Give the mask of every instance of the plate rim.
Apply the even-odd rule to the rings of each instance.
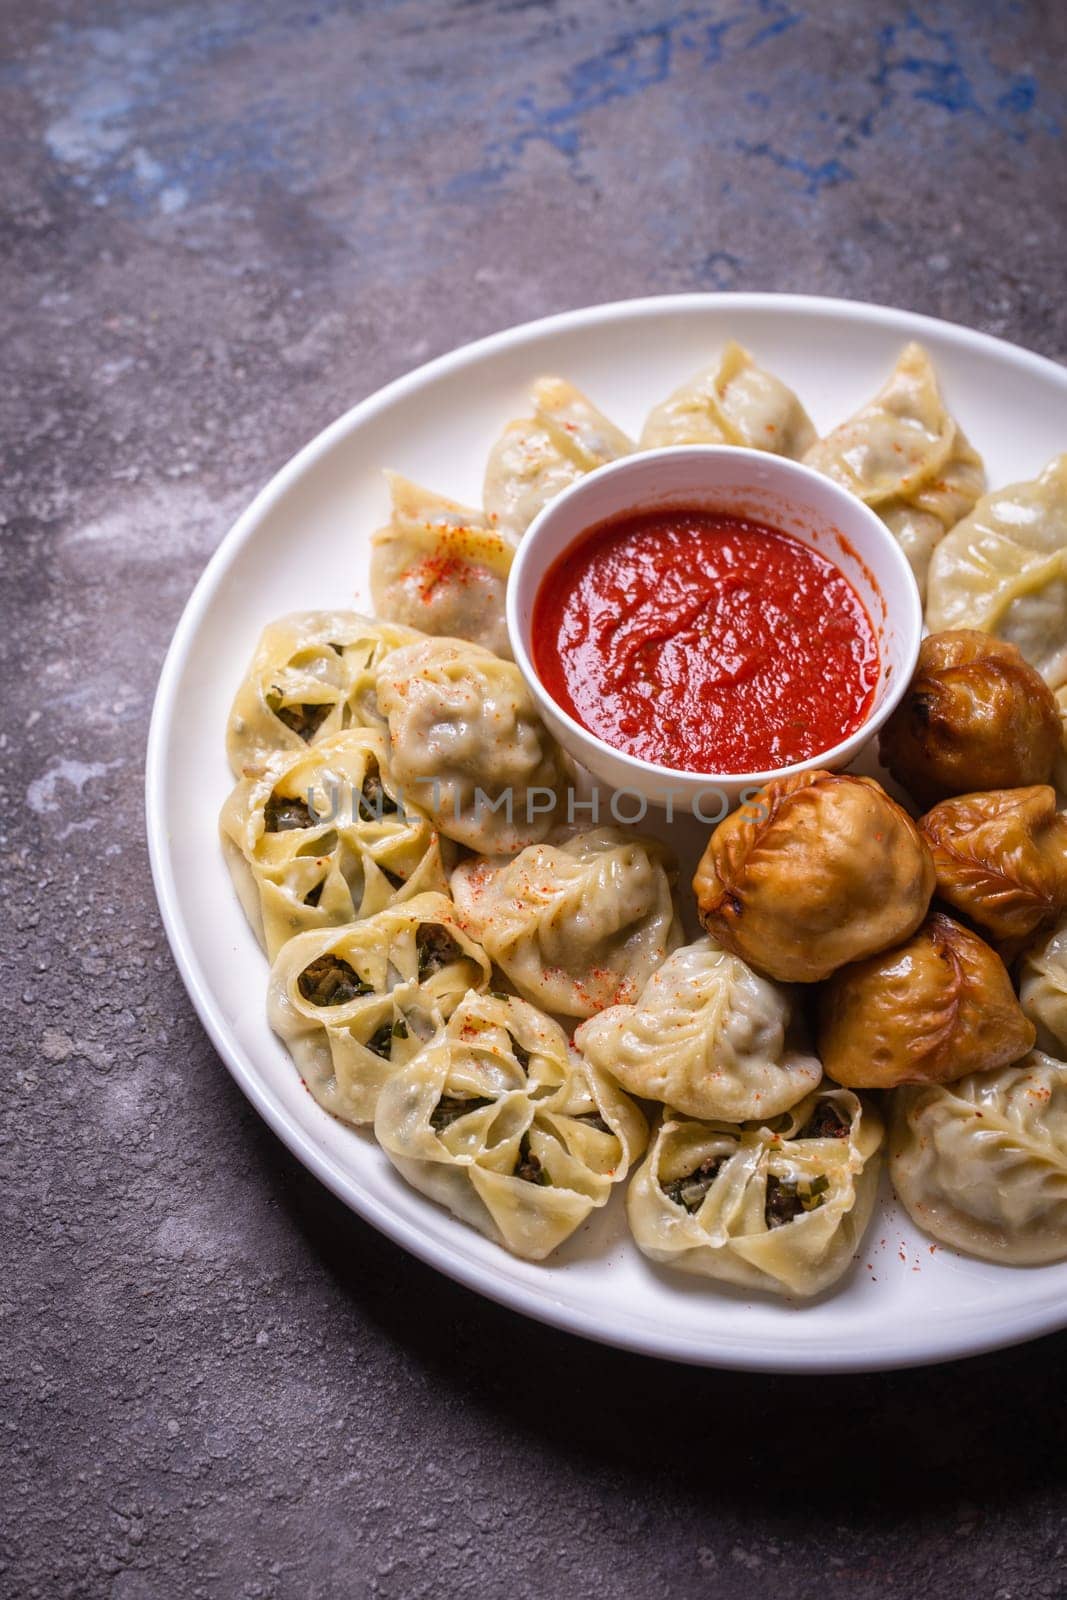
[[[592,1313],[494,1275],[473,1259],[440,1252],[438,1246],[366,1190],[300,1127],[252,1068],[250,1058],[231,1034],[196,956],[193,937],[181,912],[175,875],[169,853],[164,805],[166,757],[182,672],[203,616],[220,580],[253,534],[261,518],[318,459],[380,411],[431,382],[504,349],[545,336],[650,314],[727,309],[833,317],[894,328],[919,337],[924,328],[949,342],[1031,367],[1035,374],[1067,386],[1067,370],[1055,360],[995,335],[922,313],[866,301],[806,294],[730,291],[643,296],[571,309],[515,324],[456,347],[395,378],[349,408],[298,449],[263,485],[220,540],[186,601],[164,657],[153,701],[145,757],[146,834],[153,885],[167,941],[184,987],[210,1041],[243,1094],[291,1154],[351,1210],[424,1263],[479,1295],[542,1323],[604,1345],[683,1364],[739,1371],[825,1374],[899,1370],[976,1356],[1041,1337],[1067,1326],[1067,1306],[1031,1309],[986,1335],[968,1337],[965,1328],[935,1342],[927,1332],[905,1349],[873,1355],[860,1350],[824,1352],[800,1345],[791,1356],[779,1349],[747,1348],[693,1347],[672,1336],[670,1329],[614,1331],[598,1323]]]

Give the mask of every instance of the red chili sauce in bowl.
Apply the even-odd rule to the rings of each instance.
[[[651,763],[682,771],[726,775],[775,770],[827,751],[859,729],[871,709],[880,669],[875,629],[858,594],[836,564],[797,539],[760,522],[697,509],[672,509],[624,516],[598,525],[569,548],[547,571],[534,602],[533,658],[542,683],[560,707],[607,744]]]

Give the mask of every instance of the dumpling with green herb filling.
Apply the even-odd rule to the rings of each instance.
[[[239,777],[277,751],[295,752],[350,727],[384,727],[374,693],[377,664],[391,651],[422,636],[412,629],[369,618],[357,612],[321,610],[291,613],[268,625],[260,636],[253,659],[233,702],[227,729],[227,751],[233,772]]]
[[[519,1257],[540,1261],[570,1236],[595,1208],[602,1207],[644,1147],[648,1130],[639,1109],[607,1078],[569,1053],[566,1037],[559,1025],[520,998],[472,992],[461,1002],[439,1034],[389,1080],[378,1099],[374,1134],[391,1161],[410,1184]]]
[[[384,735],[373,729],[349,729],[294,752],[277,752],[236,786],[222,809],[220,829],[229,868],[248,920],[271,960],[286,941],[301,932],[355,921],[426,891],[447,892],[447,874],[440,836],[426,817],[414,810],[406,812],[387,768]]]
[[[825,1088],[809,1096],[771,1125],[692,1120],[667,1112],[627,1193],[627,1208],[632,1234],[643,1253],[665,1266],[747,1288],[806,1298],[826,1290],[848,1270],[871,1217],[877,1188],[883,1125],[873,1106],[846,1089]]]
[[[353,924],[301,933],[284,945],[270,972],[268,1014],[272,1028],[284,1040],[312,1094],[324,1108],[343,1120],[357,1124],[372,1121],[379,1092],[397,1065],[413,1056],[451,1014],[470,989],[485,989],[491,973],[488,957],[460,926],[453,905],[444,895],[427,892]]]

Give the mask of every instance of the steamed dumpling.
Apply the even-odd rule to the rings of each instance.
[[[634,1005],[615,1005],[582,1025],[574,1038],[586,1058],[634,1094],[664,1102],[691,1116],[733,1122],[774,1117],[790,1108],[816,1088],[823,1074],[819,1061],[802,1046],[795,1020],[794,995],[755,973],[745,963],[705,938],[676,951],[649,980]]]
[[[530,393],[532,416],[509,423],[490,452],[483,488],[483,504],[490,521],[514,537],[520,537],[546,503],[587,472],[634,451],[634,442],[603,415],[579,390],[562,378],[548,377],[535,382]]]
[[[1028,950],[1021,964],[1019,998],[1024,1013],[1037,1028],[1037,1048],[1056,1055],[1067,1055],[1067,919]]]
[[[930,629],[975,628],[1014,643],[1054,691],[1067,683],[1067,453],[1052,460],[1038,478],[986,494],[938,548],[931,566],[926,618]]]
[[[606,1200],[645,1146],[648,1130],[639,1109],[608,1079],[574,1057],[559,1025],[519,998],[470,992],[432,1041],[386,1083],[377,1103],[374,1134],[391,1161],[412,1185],[521,1258],[540,1260],[550,1253]]]
[[[295,933],[353,922],[425,891],[447,891],[447,877],[439,836],[427,818],[415,811],[406,814],[386,765],[384,735],[368,729],[351,729],[321,740],[299,752],[278,752],[236,786],[222,810],[220,826],[227,861],[246,915],[271,960]]]
[[[874,509],[898,539],[923,593],[932,554],[946,533],[973,508],[986,483],[982,461],[944,405],[932,361],[923,347],[912,341],[904,348],[888,381],[871,402],[813,446],[804,457],[806,463],[834,479]],[[931,622],[932,629],[973,624],[946,621]]]
[[[667,1267],[749,1288],[808,1298],[826,1289],[847,1272],[869,1222],[877,1189],[883,1126],[877,1111],[848,1090],[827,1088],[809,1096],[771,1127],[665,1117],[627,1193],[627,1208],[632,1234],[643,1253]]]
[[[525,998],[557,1014],[586,1018],[617,1001],[633,999],[680,938],[673,896],[674,863],[664,845],[617,828],[603,827],[556,844],[531,845],[507,865],[480,858],[462,864],[452,876],[452,891],[465,925]]]
[[[380,616],[428,634],[470,639],[504,657],[511,657],[503,608],[507,579],[514,553],[513,542],[481,513],[439,496],[394,473],[387,473],[392,499],[391,522],[373,536],[370,578],[375,607]]]
[[[390,767],[406,802],[427,814],[442,834],[482,854],[508,855],[544,838],[553,826],[565,791],[566,770],[562,753],[542,723],[518,667],[477,646],[457,639],[433,638],[399,649],[382,662],[376,680],[377,704],[388,722]]]
[[[762,450],[799,459],[816,440],[815,429],[797,396],[784,383],[757,365],[749,353],[736,342],[729,342],[718,361],[679,388],[650,412],[641,437],[641,449],[690,444],[726,444]]]
[[[357,1125],[373,1119],[378,1093],[397,1065],[411,1058],[433,1036],[471,988],[487,988],[491,969],[487,956],[459,925],[454,906],[444,895],[428,892],[356,923],[301,933],[284,945],[271,970],[267,1011],[272,1028],[286,1043],[310,1092],[327,1111]]]
[[[847,962],[859,960],[908,937],[924,919],[935,883],[931,856],[909,815],[871,778],[814,770],[771,781],[714,829],[693,881],[701,921],[712,938],[761,971],[783,982],[818,982]]]
[[[350,726],[384,727],[373,693],[377,666],[387,653],[420,637],[413,629],[371,619],[352,611],[307,611],[286,615],[264,628],[249,668],[232,704],[227,730],[227,750],[232,769],[238,777],[276,751],[299,751]]]
[[[896,1191],[914,1222],[934,1238],[982,1259],[1018,1266],[1043,1264],[1067,1258],[1067,1064],[1036,1050],[1015,1066],[970,1076],[946,1086],[901,1090],[894,1097],[890,1171]]]

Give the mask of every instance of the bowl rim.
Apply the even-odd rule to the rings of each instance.
[[[515,662],[543,711],[560,720],[577,743],[632,769],[636,779],[676,781],[689,792],[697,786],[760,786],[854,757],[879,731],[898,705],[915,671],[923,633],[923,606],[916,577],[895,535],[870,507],[834,479],[793,458],[732,444],[692,443],[638,450],[602,465],[581,476],[545,504],[522,535],[508,577],[505,599],[506,626]],[[595,480],[624,475],[641,462],[730,457],[769,471],[815,481],[823,492],[838,500],[844,512],[881,543],[904,580],[908,618],[894,614],[894,626],[905,640],[904,669],[857,729],[833,745],[803,760],[772,769],[741,772],[698,772],[652,762],[612,745],[586,727],[555,700],[541,680],[518,618],[518,592],[521,580],[527,577],[544,530]],[[585,532],[628,512],[622,509],[589,523]],[[534,591],[535,597],[550,566],[560,557],[541,565]],[[853,543],[848,525],[837,530]],[[886,618],[890,615],[888,598],[882,594]],[[565,549],[569,549],[584,536],[580,531]],[[640,501],[631,508],[640,513]]]

